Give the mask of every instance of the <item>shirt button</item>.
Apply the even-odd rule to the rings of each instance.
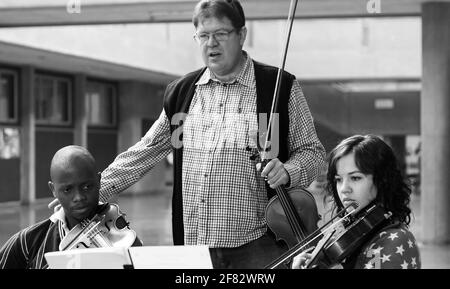
[[[205,200],[203,199],[201,199],[201,203],[205,203]]]
[[[223,104],[221,103],[220,102],[219,107],[223,107]]]
[[[208,174],[204,174],[204,177],[207,178],[208,176]]]

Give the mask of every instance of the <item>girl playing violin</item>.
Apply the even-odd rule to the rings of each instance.
[[[375,230],[369,234],[365,241],[342,261],[340,267],[346,269],[392,269],[396,268],[411,269],[417,269],[421,267],[420,255],[414,236],[408,229],[411,211],[409,206],[411,190],[402,177],[396,158],[391,148],[379,137],[372,135],[355,135],[344,140],[333,149],[329,156],[327,179],[327,190],[333,202],[332,207],[332,212],[339,211],[352,203],[357,203],[359,207],[351,214],[357,214],[361,210],[373,204],[381,205],[391,215],[383,224],[380,229]],[[292,268],[303,268],[311,258],[310,250],[305,250],[293,259]]]

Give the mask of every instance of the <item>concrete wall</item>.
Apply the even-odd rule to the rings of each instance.
[[[291,38],[286,65],[286,69],[292,72],[300,79],[351,79],[421,77],[421,23],[419,18],[406,18],[334,19],[321,19],[299,20],[295,21]],[[251,42],[247,42],[248,49],[255,58],[277,65],[280,63],[281,53],[283,45],[285,24],[283,21],[262,21],[255,23],[250,33]]]
[[[36,165],[35,170],[36,178],[35,182],[36,198],[52,198],[53,196],[47,184],[50,179],[50,163],[56,151],[65,146],[73,144],[73,129],[69,128],[56,128],[36,127],[36,158],[35,163]]]
[[[420,134],[420,92],[389,92],[341,93],[336,90],[332,90],[328,86],[321,84],[310,84],[302,86],[315,121],[328,128],[342,135],[348,135],[365,133],[369,133],[383,135],[416,135]]]
[[[301,84],[305,96],[315,121],[328,128],[338,132],[347,133],[349,129],[348,113],[346,105],[347,96],[339,91],[332,89],[330,85],[326,84]]]
[[[165,87],[146,83],[129,81],[125,82],[121,82],[119,86],[119,118],[118,141],[118,153],[123,152],[140,140],[143,135],[143,127],[150,121],[158,118],[162,110],[163,95]],[[141,180],[126,191],[128,193],[142,193],[157,190],[163,188],[166,182],[167,163],[163,161],[154,168]]]
[[[400,17],[402,18],[335,19],[295,20],[286,66],[286,69],[295,74],[300,79],[394,78],[410,77],[418,79],[421,75],[421,21],[419,17]],[[173,23],[169,24],[128,24],[67,27],[0,28],[0,40],[82,56],[178,75],[182,75],[203,65],[200,56],[199,49],[193,38],[194,28],[191,23]],[[254,58],[272,65],[279,65],[283,45],[285,21],[248,21],[248,38],[244,47]]]
[[[346,106],[348,110],[349,120],[349,131],[351,134],[358,133],[372,133],[382,135],[415,135],[420,134],[420,92],[396,92],[392,93],[379,92],[375,93],[369,93],[349,94]],[[376,101],[380,101],[381,108],[376,108]],[[383,109],[383,102],[388,106]],[[390,108],[391,103],[394,107]]]
[[[317,135],[319,139],[323,145],[327,154],[342,140],[349,135],[344,135],[335,130],[334,129],[324,125],[319,122],[316,122],[314,123]]]
[[[20,161],[17,157],[13,159],[0,159],[0,184],[1,182],[0,191],[0,202],[19,201],[20,197],[20,192],[19,194],[20,186]]]

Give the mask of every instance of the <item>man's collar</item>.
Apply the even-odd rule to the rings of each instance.
[[[235,81],[245,86],[250,87],[254,87],[255,85],[254,71],[254,67],[252,59],[251,59],[246,51],[243,51],[244,56],[246,59],[243,67],[237,77]],[[210,81],[214,81],[222,83],[221,81],[217,80],[212,72],[208,67],[205,71],[200,78],[196,83],[196,85],[205,85],[209,83]]]
[[[63,208],[61,207],[60,209],[55,212],[49,217],[50,221],[54,223],[61,222],[62,227],[68,232],[69,231],[68,226],[66,219],[65,213]],[[99,206],[104,204],[105,203],[99,202]]]
[[[68,225],[66,221],[64,209],[61,206],[61,208],[52,214],[49,219],[50,219],[50,221],[56,224],[59,221],[66,234],[70,231],[68,227]]]
[[[57,223],[55,222],[60,221],[64,223],[66,222],[65,220],[65,216],[64,209],[61,207],[51,215],[49,219],[54,223]]]

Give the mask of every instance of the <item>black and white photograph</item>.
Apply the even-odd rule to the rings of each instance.
[[[288,286],[303,275],[336,269],[450,269],[450,0],[0,0],[0,269],[156,269],[151,275],[170,288],[279,288]]]

